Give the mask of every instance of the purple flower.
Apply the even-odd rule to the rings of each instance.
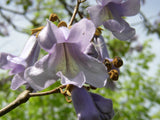
[[[97,94],[92,93],[88,93],[85,89],[86,88],[80,88],[74,87],[71,92],[73,104],[75,108],[77,114],[78,120],[109,120],[114,116],[114,112],[112,102],[112,100],[104,98],[101,96]]]
[[[103,24],[104,27],[112,32],[114,36],[121,40],[125,40],[129,39],[135,35],[135,30],[129,26],[130,25],[121,18],[124,16],[131,16],[135,15],[139,12],[140,6],[140,0],[104,0],[97,0],[98,5],[90,7],[88,7],[88,11],[90,15],[91,19],[94,23],[96,27],[97,27]]]
[[[93,43],[90,43],[90,44],[87,48],[85,52],[86,54],[98,59],[98,60],[102,62],[106,59],[113,60],[109,58],[109,54],[107,49],[106,44],[104,40],[103,36],[99,35],[101,36],[94,36]]]
[[[38,40],[41,47],[49,53],[49,54],[45,56],[37,62],[36,62],[34,66],[29,68],[25,71],[25,77],[28,83],[36,90],[41,90],[49,86],[59,79],[60,77],[62,85],[71,84],[78,86],[78,87],[82,87],[84,83],[87,83],[96,87],[102,87],[105,85],[106,79],[108,76],[105,66],[102,63],[95,59],[83,53],[90,42],[94,34],[95,30],[94,24],[89,20],[85,19],[82,19],[81,21],[73,25],[71,29],[65,28],[67,27],[62,27],[58,28],[57,26],[53,24],[49,21],[48,22],[44,29],[39,33]]]
[[[105,86],[106,88],[110,88],[110,89],[114,90],[116,86],[115,85],[113,81],[114,80],[118,80],[118,77],[120,73],[119,67],[124,63],[120,59],[119,57],[116,57],[113,59],[110,58],[108,52],[106,44],[103,37],[101,35],[99,36],[95,36],[93,40],[93,43],[88,46],[85,52],[87,54],[93,57],[94,57],[100,61],[105,64],[108,74],[109,72],[109,77],[107,78],[107,82]],[[122,62],[123,63],[119,63],[121,62]]]
[[[99,59],[102,63],[106,58],[108,59],[109,58],[109,54],[107,49],[106,44],[104,40],[103,36],[100,35],[100,36],[95,37],[94,39],[94,43],[96,47],[96,49],[99,55],[98,56],[98,61]]]
[[[36,39],[36,36],[34,35],[32,35],[27,42],[22,52],[19,57],[6,53],[0,53],[0,68],[8,70],[9,68],[11,76],[12,75],[15,74],[15,75],[12,80],[11,89],[15,90],[16,89],[20,87],[22,85],[27,83],[27,82],[24,78],[24,70],[28,67],[33,65],[37,59],[39,54],[40,48]]]

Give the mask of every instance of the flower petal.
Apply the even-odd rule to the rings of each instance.
[[[0,53],[0,68],[8,70],[8,69],[12,70],[10,72],[10,74],[14,74],[24,71],[25,67],[24,62],[25,64],[24,60],[20,59],[19,58],[14,56],[10,54],[4,53]]]
[[[79,74],[74,78],[69,79],[65,76],[64,76],[62,72],[58,72],[57,74],[60,78],[61,76],[61,84],[64,85],[71,84],[76,86],[80,88],[83,86],[86,81],[85,76],[83,72],[79,72]]]
[[[97,94],[91,93],[90,93],[95,104],[97,108],[101,114],[101,117],[102,115],[105,119],[110,120],[114,115],[114,113],[112,101],[111,99],[107,99]]]
[[[104,60],[104,59],[109,58],[109,54],[107,49],[106,44],[103,37],[101,36],[94,38],[94,42],[99,55],[98,57],[98,61],[99,59],[102,63]]]
[[[84,53],[95,58],[98,58],[98,54],[96,50],[94,45],[91,43],[90,43],[88,47],[86,49]]]
[[[97,0],[98,3],[101,3],[102,6],[105,6],[110,3],[117,3],[117,4],[122,2],[122,0]]]
[[[112,81],[109,77],[107,80],[106,86],[105,84],[105,88],[109,89],[114,91],[116,89],[116,85],[113,80]]]
[[[51,22],[52,21],[47,20],[47,24],[42,30],[39,34],[38,36],[38,40],[40,44],[41,47],[45,50],[50,53],[51,51],[52,53],[52,49],[55,43],[62,42],[66,41],[65,40],[64,36],[61,30],[55,25]]]
[[[135,34],[135,29],[130,27],[128,23],[124,20],[120,18],[116,21],[117,20],[110,20],[103,23],[104,27],[110,30],[111,30],[111,31],[115,37],[121,40],[127,40],[132,38]],[[116,28],[117,26],[117,30]]]
[[[119,21],[112,19],[110,20],[108,20],[103,23],[104,27],[109,29],[110,31],[115,32],[119,32],[123,31],[124,27],[119,23]]]
[[[44,56],[42,59],[41,59],[35,63],[35,65],[26,69],[24,75],[25,80],[29,83],[32,88],[36,90],[42,90],[46,88],[55,82],[58,78],[56,75],[56,74],[54,70],[54,64],[53,66],[49,66],[50,58],[52,57],[49,55]],[[52,69],[49,67],[53,67]]]
[[[130,27],[127,22],[124,26],[125,28],[122,32],[118,33],[120,32],[112,32],[114,36],[120,40],[125,40],[123,41],[131,39],[135,34],[135,29]]]
[[[67,41],[70,31],[71,30],[66,27],[62,26],[59,28],[61,30],[64,36],[65,40],[66,41],[62,41],[63,44],[63,42],[67,42]]]
[[[111,11],[115,10],[113,11],[117,11],[117,13],[121,16],[133,16],[137,14],[140,10],[140,0],[127,0],[127,1],[120,3],[122,4],[117,4],[111,3],[109,7],[111,7],[109,8],[113,10]]]
[[[27,67],[33,65],[37,60],[39,55],[40,49],[40,47],[38,43],[37,39],[35,35],[32,35],[28,40],[24,48],[19,57],[20,58],[24,59],[27,65],[25,66]]]
[[[89,93],[83,88],[74,87],[71,93],[72,94],[72,98],[73,104],[77,114],[78,118],[78,120],[100,120],[99,116],[100,116],[91,97]]]
[[[95,32],[95,27],[91,20],[88,20],[84,18],[85,19],[83,19],[77,23],[73,25],[70,31],[70,33],[68,37],[68,40],[65,42],[70,43],[76,43],[80,46],[79,47],[81,50],[83,52],[89,44],[91,40],[92,39]]]
[[[12,63],[11,62],[7,60],[7,56],[10,56],[15,57],[13,55],[6,53],[0,53],[0,68],[5,69],[10,69],[10,66],[13,66],[11,65]]]
[[[103,24],[103,22],[107,20],[108,18],[109,20],[109,17],[107,13],[108,13],[108,8],[106,7],[104,7],[100,5],[95,5],[97,6],[88,7],[87,10],[89,14],[91,19],[95,25],[97,27]]]
[[[26,79],[25,81],[23,75],[25,73],[19,73],[21,74],[16,74],[13,78],[12,80],[11,87],[12,90],[16,90],[18,88],[22,85],[27,83]]]
[[[132,16],[137,14],[140,10],[140,0],[127,0],[127,1],[123,3],[121,9],[122,7],[123,12],[123,16]]]
[[[86,79],[86,83],[87,83],[93,86],[98,87],[102,87],[104,86],[109,75],[108,76],[107,71],[104,65],[99,61],[94,58],[84,54],[83,53],[79,51],[77,46],[72,44],[66,44],[66,48],[67,48],[70,54],[73,58],[73,59],[76,63],[78,65],[79,71],[83,71],[83,72],[85,75]]]

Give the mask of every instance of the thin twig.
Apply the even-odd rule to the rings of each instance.
[[[55,93],[60,93],[60,88],[62,88],[62,89],[66,87],[66,85],[62,85],[50,91],[37,93],[29,93],[29,95],[30,97],[41,96],[47,95]]]
[[[69,26],[71,26],[72,25],[76,15],[78,12],[79,7],[80,3],[82,3],[86,1],[87,0],[77,0],[77,5],[76,5],[72,16],[70,21]]]
[[[81,19],[83,18],[83,14],[79,11],[78,10],[78,14]]]
[[[0,116],[2,116],[6,114],[20,105],[27,102],[28,101],[30,97],[41,96],[47,95],[55,93],[60,93],[60,89],[64,89],[66,86],[67,85],[62,85],[50,91],[37,93],[31,93],[32,91],[32,89],[29,89],[24,91],[13,101],[8,105],[0,110]]]

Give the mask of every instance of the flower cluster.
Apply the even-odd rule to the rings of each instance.
[[[88,8],[88,12],[91,18],[91,19],[95,25],[97,27],[103,24],[104,27],[112,32],[114,36],[121,40],[127,40],[131,38],[135,35],[135,30],[129,26],[129,24],[121,17],[127,16],[131,16],[135,15],[139,12],[140,6],[140,0],[97,0],[98,5],[93,6],[89,7]]]
[[[42,90],[53,84],[60,79],[62,85],[70,85],[74,86],[69,91],[71,94],[72,100],[79,120],[108,120],[112,118],[114,114],[112,103],[111,99],[106,99],[99,95],[92,93],[88,93],[84,86],[89,85],[90,87],[99,88],[105,87],[114,88],[114,81],[118,80],[119,72],[120,74],[119,68],[124,64],[120,57],[116,57],[113,59],[109,58],[107,47],[103,37],[101,34],[102,29],[98,26],[102,25],[113,33],[114,36],[121,40],[125,40],[129,39],[134,36],[135,30],[129,26],[129,24],[121,17],[126,16],[130,16],[134,15],[138,13],[140,4],[138,0],[97,0],[98,5],[92,6],[87,8],[91,20],[84,18],[78,22],[71,26],[67,26],[65,22],[60,21],[57,27],[53,22],[59,18],[54,14],[54,18],[52,17],[48,20],[46,26],[42,27],[32,30],[33,33],[26,44],[26,45],[20,56],[14,56],[10,54],[4,53],[0,53],[0,68],[5,69],[11,69],[10,74],[15,74],[15,75],[12,81],[11,88],[16,89],[25,84],[28,87],[30,87],[36,91]],[[48,54],[37,60],[39,55],[40,48],[46,51]]]

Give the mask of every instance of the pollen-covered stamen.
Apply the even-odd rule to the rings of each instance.
[[[112,68],[112,62],[111,62],[107,59],[106,58],[103,62],[104,65],[106,66],[108,71],[110,71]]]
[[[53,22],[54,22],[58,20],[59,23],[60,20],[57,15],[58,14],[53,13],[51,15],[50,13],[49,20]]]
[[[61,20],[58,24],[58,27],[63,27],[61,26],[67,27],[67,26],[66,22],[62,21]]]
[[[117,81],[118,80],[119,74],[117,70],[115,69],[113,69],[109,72],[108,73],[110,77],[110,79]]]
[[[118,68],[122,66],[123,64],[123,62],[121,58],[117,56],[113,59],[113,61],[112,62],[115,67]]]

